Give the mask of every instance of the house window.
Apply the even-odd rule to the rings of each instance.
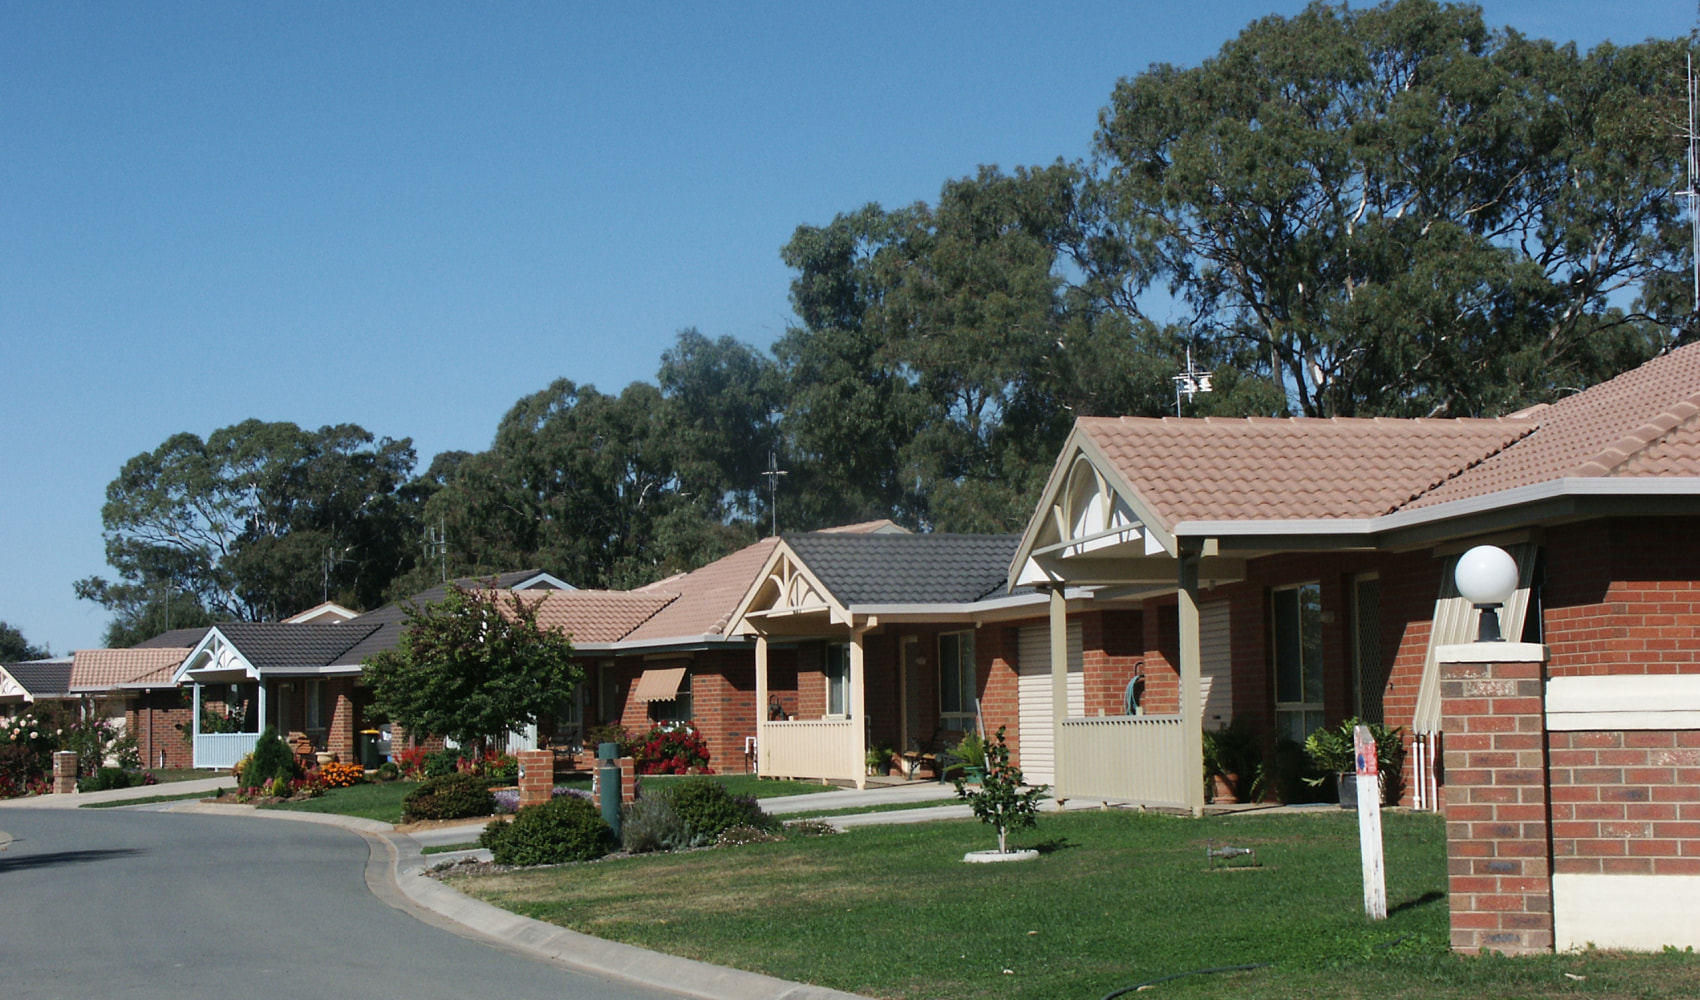
[[[610,660],[599,663],[597,668],[598,720],[603,725],[619,724],[624,714],[624,703],[620,696],[615,661]]]
[[[649,716],[653,722],[686,722],[691,720],[693,708],[690,671],[685,669],[680,679],[678,687],[672,699],[649,702]]]
[[[939,637],[939,662],[940,714],[941,728],[956,730],[975,729],[976,680],[975,675],[974,632],[942,633]]]
[[[826,681],[827,713],[829,717],[845,718],[849,717],[851,675],[849,659],[849,646],[845,643],[829,643],[825,645],[823,669]]]
[[[1280,735],[1302,742],[1307,735],[1323,724],[1323,695],[1320,585],[1315,582],[1273,590],[1272,599],[1277,731]]]
[[[324,706],[324,681],[315,679],[305,681],[305,727],[309,732],[326,730]]]
[[[1379,579],[1375,573],[1358,575],[1352,579],[1352,652],[1354,669],[1358,718],[1366,722],[1384,723],[1384,696],[1388,675],[1381,648],[1381,623]]]

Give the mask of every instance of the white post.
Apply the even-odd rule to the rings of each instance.
[[[202,711],[201,706],[201,686],[200,682],[194,682],[192,686],[193,695],[192,718],[193,733],[191,767],[200,767],[199,754],[200,723]]]
[[[864,637],[867,630],[852,628],[849,650],[851,691],[850,717],[853,721],[852,732],[857,735],[853,741],[854,757],[851,761],[852,774],[856,775],[855,784],[858,789],[866,788],[866,768],[864,763],[867,751],[866,686]]]
[[[1365,914],[1372,920],[1384,920],[1387,914],[1383,841],[1381,825],[1381,795],[1376,743],[1368,726],[1359,725],[1354,728],[1354,744],[1356,767],[1357,797],[1364,892]]]

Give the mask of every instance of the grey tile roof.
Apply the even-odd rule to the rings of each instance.
[[[68,659],[50,659],[2,664],[4,670],[35,698],[65,696],[68,692],[73,663]]]
[[[1021,540],[1017,535],[920,534],[842,534],[817,532],[788,535],[783,540],[841,604],[961,604],[1003,595],[1010,562]]]
[[[130,648],[142,649],[159,648],[191,648],[197,645],[209,630],[205,627],[171,629],[170,630],[137,643]]]
[[[227,623],[215,627],[255,667],[263,669],[330,665],[338,661],[341,655],[376,631],[377,625],[363,625],[357,620],[335,624]]]

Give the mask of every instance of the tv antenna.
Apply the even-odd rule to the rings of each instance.
[[[768,469],[761,474],[769,480],[770,500],[770,511],[772,519],[772,536],[777,537],[777,511],[776,496],[778,479],[788,474],[786,470],[778,469],[775,452],[770,451]]]
[[[1692,55],[1687,56],[1686,86],[1688,122],[1686,133],[1688,183],[1686,190],[1677,193],[1687,200],[1691,226],[1691,256],[1692,284],[1691,313],[1700,312],[1700,131],[1697,127],[1697,92]]]
[[[1186,351],[1186,369],[1172,378],[1176,387],[1176,417],[1181,416],[1181,404],[1183,393],[1189,403],[1195,394],[1213,392],[1212,379],[1213,372],[1195,369],[1190,344]]]
[[[422,548],[424,557],[427,561],[435,558],[439,561],[442,582],[447,582],[446,561],[446,528],[443,517],[439,516],[439,524],[434,531],[427,523],[423,530]]]

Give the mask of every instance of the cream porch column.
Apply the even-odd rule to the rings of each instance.
[[[768,640],[764,634],[758,633],[755,638],[756,717],[755,731],[757,743],[756,770],[758,775],[768,773],[769,769],[766,760],[768,749],[768,742],[764,731],[768,720]]]
[[[199,767],[198,755],[199,749],[200,724],[202,715],[201,702],[201,686],[200,682],[193,682],[192,687],[193,694],[192,721],[194,738],[192,744],[191,763],[192,767]]]
[[[1204,803],[1203,772],[1199,590],[1199,549],[1196,544],[1182,542],[1178,555],[1179,576],[1178,585],[1181,724],[1182,730],[1182,765],[1187,807],[1195,817],[1202,815]]]
[[[851,694],[850,717],[853,721],[852,732],[856,735],[852,741],[855,756],[851,773],[856,774],[856,787],[863,790],[866,786],[866,768],[864,764],[867,751],[867,730],[865,684],[865,660],[864,639],[867,628],[852,628],[849,645]]]
[[[1049,603],[1049,631],[1053,733],[1053,746],[1055,746],[1062,724],[1067,719],[1067,677],[1068,663],[1066,598],[1063,585],[1059,583],[1051,587]],[[1061,760],[1060,753],[1056,759],[1060,766]]]

